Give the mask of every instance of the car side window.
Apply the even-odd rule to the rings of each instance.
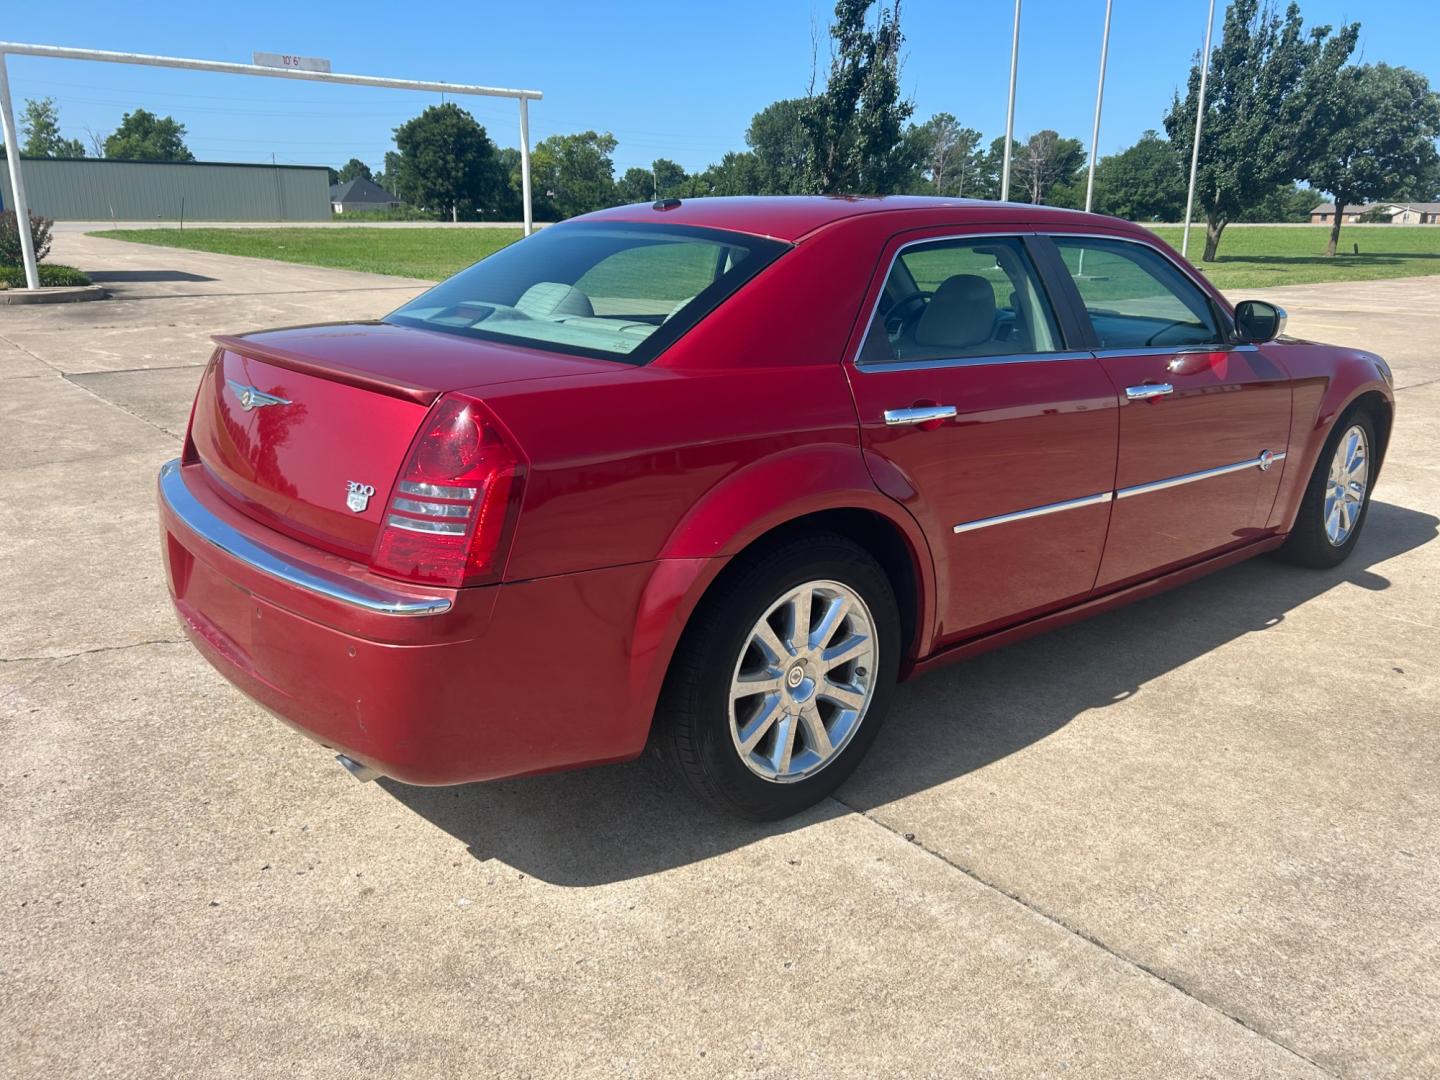
[[[905,247],[897,258],[887,278],[859,359],[864,364],[1018,355],[1056,351],[1061,347],[1054,317],[1033,265],[1019,237],[980,237],[934,241]]]
[[[1190,346],[1222,342],[1225,338],[1217,326],[1213,309],[1203,292],[1160,253],[1145,245],[1126,241],[1057,235],[1051,236],[1080,295],[1102,349]]]

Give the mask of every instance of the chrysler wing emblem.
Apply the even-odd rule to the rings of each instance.
[[[256,408],[277,405],[288,405],[292,403],[290,400],[266,393],[253,386],[242,384],[235,380],[227,378],[226,383],[235,394],[243,410],[248,412]]]

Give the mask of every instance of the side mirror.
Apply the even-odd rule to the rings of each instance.
[[[1237,337],[1242,344],[1257,344],[1271,341],[1283,333],[1288,317],[1284,309],[1264,301],[1245,300],[1235,306],[1235,325]]]

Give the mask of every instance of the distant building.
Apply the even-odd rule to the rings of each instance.
[[[38,215],[69,221],[328,221],[331,216],[327,202],[328,172],[324,166],[202,162],[144,162],[97,158],[57,159],[22,156],[23,178],[30,210]],[[13,206],[7,169],[0,169],[0,206]]]
[[[1379,202],[1355,206],[1347,206],[1341,216],[1343,221],[1349,223],[1359,222],[1363,216],[1378,210],[1390,224],[1440,224],[1440,202]],[[1334,224],[1336,209],[1335,203],[1324,203],[1311,210],[1310,218],[1311,224]]]
[[[401,200],[369,179],[357,178],[330,187],[330,198],[333,212],[339,214],[369,211],[384,211],[401,206]]]

